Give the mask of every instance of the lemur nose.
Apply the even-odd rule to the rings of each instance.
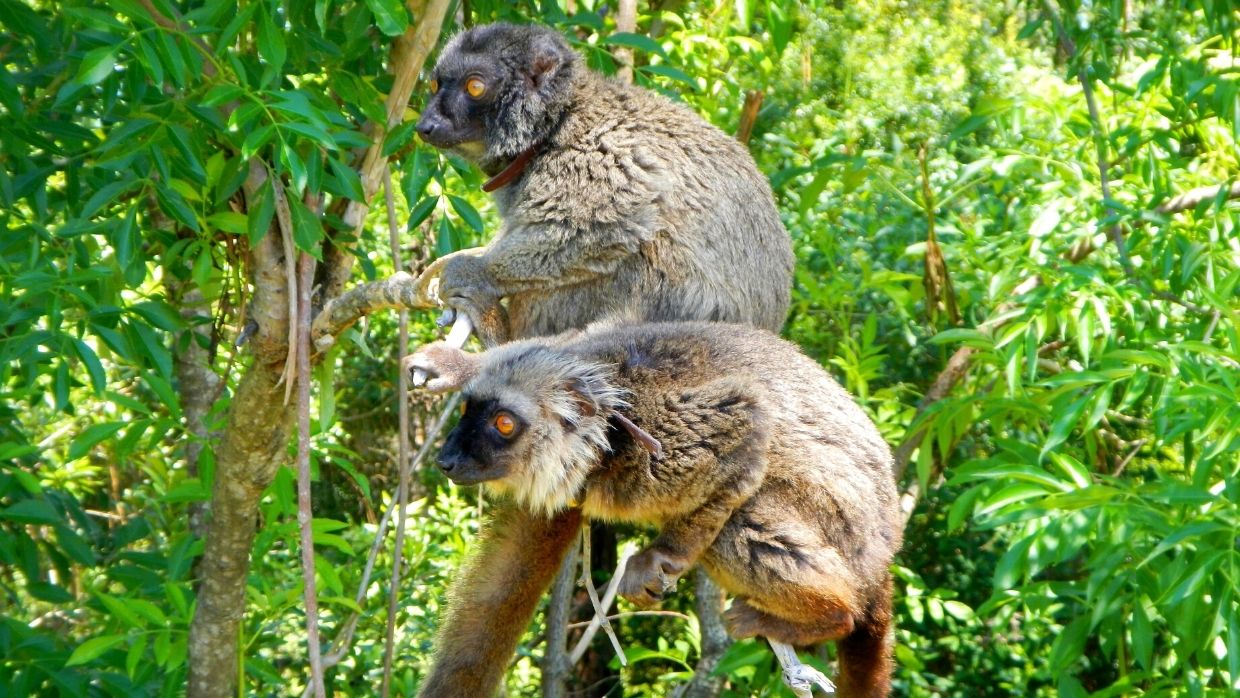
[[[416,126],[416,130],[421,138],[425,140],[432,136],[437,128],[437,124],[432,119],[421,119]]]
[[[451,473],[457,466],[461,465],[464,461],[459,455],[451,454],[441,454],[437,459],[437,464],[444,473]]]

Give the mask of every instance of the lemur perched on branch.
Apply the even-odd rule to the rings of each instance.
[[[735,638],[759,635],[793,646],[838,640],[840,651],[840,696],[886,696],[891,688],[888,634],[891,617],[890,563],[902,540],[902,526],[889,449],[868,417],[827,373],[793,346],[764,331],[720,323],[657,323],[594,327],[560,336],[512,342],[481,354],[467,354],[442,342],[423,347],[405,361],[407,368],[423,370],[433,391],[463,390],[467,406],[463,418],[447,438],[437,462],[452,480],[508,494],[523,509],[548,515],[573,508],[591,519],[656,525],[661,531],[652,544],[629,561],[619,592],[638,605],[654,605],[699,560],[716,581],[735,598],[725,617]],[[501,593],[494,587],[511,567],[530,564],[501,558],[488,559],[497,579],[474,575],[463,582],[465,596]],[[524,629],[524,619],[485,617],[488,627],[503,634]],[[452,687],[438,686],[435,696],[465,695]],[[459,606],[450,613],[473,615],[475,610]]]

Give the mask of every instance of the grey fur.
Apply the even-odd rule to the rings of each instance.
[[[461,122],[464,107],[450,107],[453,88],[471,72],[487,68],[494,93],[483,118],[484,148],[455,145],[493,175],[528,148],[538,149],[518,179],[494,193],[504,223],[484,255],[451,260],[441,276],[440,294],[485,328],[487,310],[506,297],[509,327],[488,337],[493,341],[560,332],[609,316],[639,320],[720,320],[779,330],[787,312],[793,260],[789,238],[779,218],[769,186],[743,146],[684,106],[649,91],[619,83],[588,71],[559,35],[547,28],[490,25],[463,32],[447,46],[435,70],[443,86],[422,119],[452,118],[459,133],[474,133]]]

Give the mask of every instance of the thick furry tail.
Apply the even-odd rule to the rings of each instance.
[[[872,601],[862,622],[857,624],[853,632],[838,642],[839,658],[839,676],[837,697],[842,698],[884,698],[890,694],[892,664],[889,637],[892,621],[892,588],[890,577]]]

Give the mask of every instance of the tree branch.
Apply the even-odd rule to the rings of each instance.
[[[410,448],[409,423],[409,399],[408,372],[403,369],[403,359],[409,352],[408,312],[403,308],[399,314],[398,360],[397,364],[398,434],[398,487],[396,501],[398,510],[386,626],[381,694],[385,698],[389,695],[394,651],[394,636],[395,620],[400,600],[399,594],[410,475],[408,460]],[[389,232],[389,240],[394,268],[402,272],[405,266],[402,261],[390,168],[384,167],[384,190]]]
[[[298,434],[297,465],[298,479],[297,486],[298,512],[308,653],[311,675],[311,685],[317,698],[325,698],[325,691],[319,634],[311,494],[310,417],[311,374],[309,344],[311,316],[311,287],[313,282],[315,260],[309,253],[302,251],[298,260],[296,341],[298,348],[296,353],[297,401],[297,428]]]
[[[618,0],[616,27],[617,33],[634,33],[636,29],[636,0]],[[634,54],[631,48],[620,46],[613,51],[618,66],[616,76],[626,83],[632,84],[634,76]]]
[[[1156,212],[1169,215],[1193,209],[1205,201],[1213,200],[1223,193],[1224,198],[1228,200],[1240,198],[1240,181],[1234,181],[1230,185],[1224,184],[1198,187],[1171,198],[1157,207]]]
[[[369,208],[369,202],[378,190],[387,161],[381,151],[387,131],[401,122],[414,86],[427,58],[438,41],[450,0],[428,0],[419,18],[394,44],[390,61],[395,80],[385,102],[386,123],[373,125],[371,144],[364,154],[359,171],[365,201],[350,201],[342,218],[355,239],[360,232]],[[350,246],[346,245],[343,249],[335,250],[327,270],[323,293],[325,298],[333,298],[340,294],[350,276],[354,259]],[[417,9],[409,2],[410,10]]]
[[[738,124],[736,139],[743,144],[748,144],[764,98],[764,93],[760,90],[749,90],[746,94]]]

